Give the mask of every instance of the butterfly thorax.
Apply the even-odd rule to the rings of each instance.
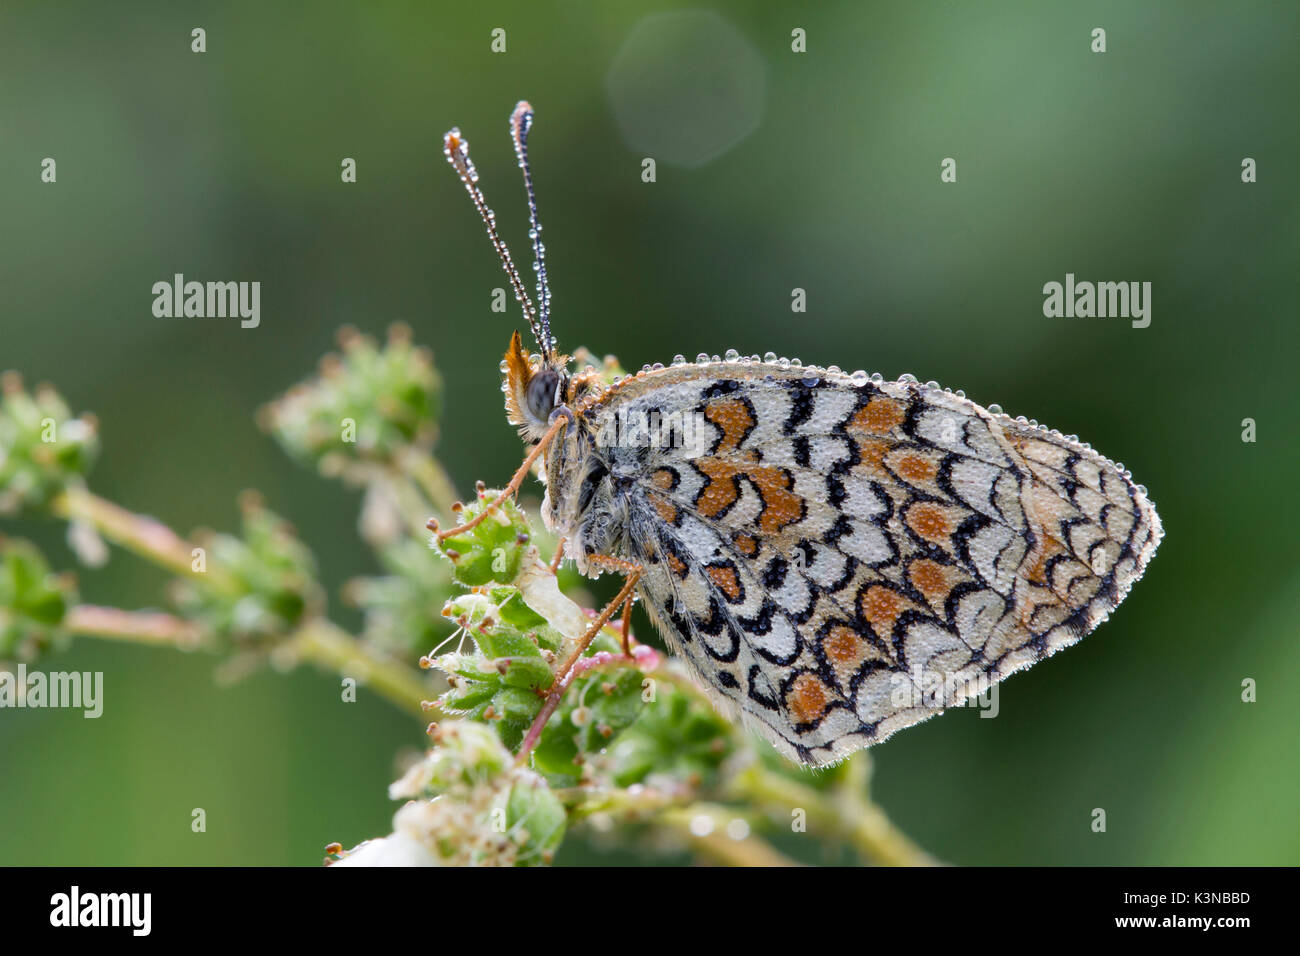
[[[545,458],[543,479],[547,485],[542,507],[542,517],[548,528],[565,542],[565,552],[581,573],[596,576],[602,570],[591,562],[592,555],[623,557],[627,551],[629,483],[624,465],[614,449],[601,448],[590,417],[575,417],[553,443]]]

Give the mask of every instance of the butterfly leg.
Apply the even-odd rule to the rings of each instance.
[[[429,520],[427,527],[435,532],[439,541],[464,533],[474,528],[496,510],[505,500],[516,492],[530,471],[532,466],[561,428],[568,424],[568,419],[562,416],[555,419],[534,448],[529,453],[508,484],[497,497],[472,520],[451,529],[439,530],[436,518]]]
[[[621,606],[629,605],[637,582],[643,571],[642,567],[631,562],[594,554],[589,560],[598,560],[625,573],[626,580],[618,593],[597,616],[573,650],[556,672],[552,685],[546,691],[539,691],[545,698],[545,703],[526,735],[516,756],[516,766],[526,766],[528,755],[536,744],[546,723],[557,708],[572,677],[574,669],[586,649]]]
[[[616,596],[603,609],[558,671],[551,689],[553,691],[560,687],[566,682],[570,671],[594,638],[620,608],[626,605],[629,609],[635,586],[643,572],[643,568],[633,562],[602,555],[591,555],[588,560],[591,565],[600,564],[626,575],[624,584]]]
[[[624,603],[620,626],[621,639],[624,655],[631,658],[630,643],[630,621],[634,597],[630,594]]]
[[[558,570],[564,556],[565,538],[560,538],[557,543],[553,557],[549,565],[550,572],[554,575],[558,573]]]

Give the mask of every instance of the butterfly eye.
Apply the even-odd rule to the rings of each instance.
[[[526,401],[528,413],[540,422],[547,422],[558,401],[559,374],[553,369],[545,368],[532,377],[527,387]]]

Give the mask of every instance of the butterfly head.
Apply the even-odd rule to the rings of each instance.
[[[521,434],[530,444],[538,441],[547,430],[557,409],[565,406],[569,399],[569,376],[562,356],[555,356],[550,360],[526,354],[523,348],[520,334],[516,331],[512,336],[501,365],[507,417],[511,424],[519,428]]]

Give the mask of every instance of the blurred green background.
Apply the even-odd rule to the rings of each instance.
[[[518,318],[490,312],[491,289],[505,284],[476,216],[440,153],[443,130],[461,126],[508,241],[527,264],[525,207],[506,124],[517,98],[538,110],[531,142],[561,345],[616,353],[627,366],[735,349],[938,381],[1090,441],[1150,487],[1168,534],[1150,571],[1115,617],[1081,645],[1004,685],[997,720],[958,709],[875,748],[877,798],[930,852],[955,863],[1300,864],[1300,741],[1294,687],[1300,668],[1300,569],[1295,558],[1297,263],[1297,8],[1291,4],[1124,3],[826,4],[794,11],[775,4],[45,3],[9,2],[0,11],[0,366],[57,384],[74,406],[100,415],[104,450],[91,487],[181,529],[237,526],[236,493],[252,486],[301,530],[332,586],[375,567],[355,534],[356,496],[292,464],[252,423],[255,408],[310,372],[345,322],[375,333],[402,319],[434,350],[447,387],[442,454],[462,490],[513,471],[521,448],[502,416],[497,361]],[[420,725],[371,697],[340,705],[336,679],[306,670],[215,687],[211,659],[79,640],[47,668],[105,671],[106,713],[95,722],[68,711],[0,712],[0,864],[316,864],[331,839],[347,845],[389,831],[395,755],[423,743]],[[262,281],[262,326],[244,331],[235,320],[153,318],[150,286],[178,271],[193,279]],[[1121,320],[1044,318],[1041,286],[1070,272],[1082,279],[1152,281],[1153,323],[1142,331]],[[84,598],[131,608],[162,604],[163,574],[118,551],[105,569],[80,572]],[[571,838],[560,862],[669,860],[624,842],[617,852]],[[8,521],[0,531],[34,537],[62,567],[74,564],[54,522]],[[641,158],[658,155],[657,183],[641,182]],[[207,809],[208,833],[190,833],[190,808]],[[358,183],[340,183],[341,158],[357,158]],[[815,862],[810,845],[789,837],[781,849]],[[792,288],[807,289],[808,313],[790,313]],[[957,183],[939,182],[942,158],[957,159]],[[1108,52],[1090,53],[1091,29],[1106,28]],[[207,29],[207,53],[190,52],[191,28]],[[1092,808],[1107,809],[1108,833],[1090,832]],[[1240,702],[1243,678],[1259,681],[1258,703]],[[1240,182],[1245,156],[1258,161],[1259,183]],[[57,159],[57,185],[38,177],[45,156]],[[807,53],[790,52],[792,28],[807,30]],[[1258,443],[1241,442],[1244,417],[1258,420]],[[507,30],[507,52],[489,51],[494,27]]]

